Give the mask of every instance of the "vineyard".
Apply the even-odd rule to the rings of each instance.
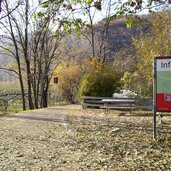
[[[16,91],[17,92],[9,92],[3,91],[5,92],[0,92],[0,113],[3,114],[12,113],[16,113],[20,111],[22,111],[22,100],[21,95],[20,93]]]
[[[22,105],[22,97],[19,89],[10,90],[10,89],[8,90],[1,90],[0,93],[0,114],[19,113],[17,112],[19,112],[23,110]],[[56,95],[58,94],[50,93],[49,92],[49,97],[48,106],[57,106],[55,105],[59,104],[59,100],[60,100],[58,96]],[[26,109],[29,109],[28,104],[28,100],[26,103]],[[27,100],[28,98],[27,93],[25,96]]]

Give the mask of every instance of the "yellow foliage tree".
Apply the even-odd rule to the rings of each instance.
[[[134,44],[136,48],[138,55],[137,73],[138,75],[138,82],[141,83],[148,94],[152,94],[153,78],[153,58],[157,56],[167,56],[171,55],[171,11],[165,11],[163,12],[155,13],[151,15],[150,19],[151,27],[151,32],[145,36],[137,40],[134,40]]]
[[[52,80],[51,79],[51,84],[56,91],[57,94],[61,100],[64,100],[69,102],[74,103],[77,101],[77,93],[79,86],[80,81],[82,74],[83,73],[81,68],[80,65],[76,64],[77,63],[73,61],[75,60],[69,60],[69,61],[62,64],[58,65],[53,73]],[[58,79],[58,83],[56,84],[55,85],[53,81],[55,77],[59,78]]]

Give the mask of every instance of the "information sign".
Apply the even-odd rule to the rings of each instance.
[[[156,91],[156,111],[159,112],[171,112],[171,57],[156,57]]]
[[[171,56],[167,57],[155,57],[154,60],[154,88],[153,101],[154,105],[153,114],[154,118],[153,123],[153,138],[155,141],[157,136],[156,125],[156,113],[159,112],[171,112]]]

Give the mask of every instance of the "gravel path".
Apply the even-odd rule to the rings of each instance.
[[[84,168],[84,158],[87,154],[86,150],[82,150],[81,143],[76,143],[75,139],[78,135],[79,129],[85,130],[84,125],[90,125],[92,130],[97,128],[101,129],[104,125],[111,125],[110,130],[112,126],[116,126],[121,125],[124,127],[125,122],[130,124],[130,128],[132,124],[132,126],[140,128],[142,123],[146,122],[149,127],[152,121],[151,117],[134,117],[118,116],[110,114],[106,117],[106,116],[103,110],[82,110],[80,106],[74,105],[68,106],[60,106],[55,108],[43,109],[31,111],[24,112],[17,114],[2,116],[0,118],[0,171],[27,171],[31,170],[40,171],[60,171],[89,170],[87,165]],[[90,162],[94,169],[89,169],[92,170],[100,170]]]

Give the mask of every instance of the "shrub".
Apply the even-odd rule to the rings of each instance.
[[[109,66],[105,66],[101,65],[101,66],[97,68],[93,71],[90,72],[92,73],[87,73],[83,78],[81,82],[79,93],[82,96],[103,96],[101,97],[109,96],[107,97],[112,96],[113,93],[118,91],[120,89],[121,85],[120,78],[121,78],[121,74],[116,72],[113,68]]]

